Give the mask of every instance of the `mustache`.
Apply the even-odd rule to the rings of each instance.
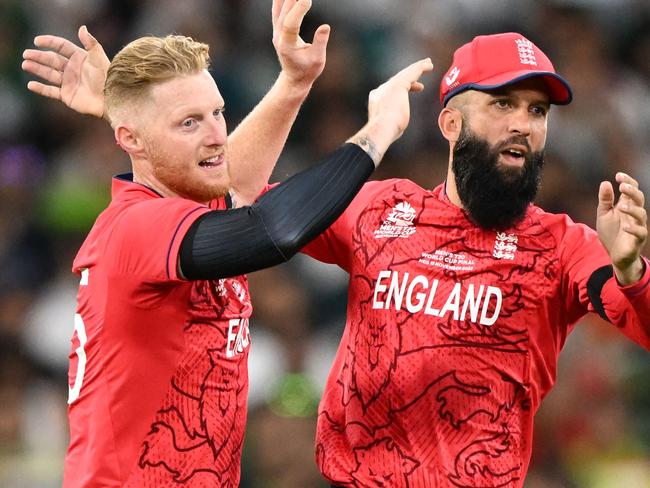
[[[508,146],[513,145],[520,145],[525,147],[528,153],[532,152],[530,145],[526,137],[522,136],[513,136],[509,138],[496,144],[493,148],[494,151],[500,152]]]
[[[528,154],[533,153],[529,142],[525,136],[516,135],[510,137],[491,146],[488,146],[488,151],[493,154],[502,152],[507,146],[514,145],[520,145],[526,148]],[[472,147],[479,139],[475,136],[469,133],[464,130],[461,134],[461,136],[458,140],[454,149],[455,152],[464,152],[468,147]]]

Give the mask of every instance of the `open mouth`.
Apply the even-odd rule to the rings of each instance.
[[[505,162],[509,164],[518,165],[523,165],[525,161],[526,152],[524,150],[513,148],[509,148],[502,151],[501,150],[501,154]]]
[[[210,169],[218,167],[222,165],[224,160],[223,155],[219,155],[200,161],[199,164],[200,167]]]

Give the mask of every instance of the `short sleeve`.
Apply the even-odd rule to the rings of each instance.
[[[145,282],[183,281],[178,275],[177,262],[181,243],[190,226],[202,215],[210,211],[209,207],[182,198],[162,198],[139,203],[128,208],[121,214],[108,239],[106,251],[116,273],[138,275]]]

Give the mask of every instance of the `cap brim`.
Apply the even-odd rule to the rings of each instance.
[[[571,88],[567,81],[556,73],[539,71],[521,70],[523,71],[505,73],[482,81],[478,83],[468,83],[459,86],[445,95],[442,106],[446,106],[449,99],[461,92],[472,89],[474,90],[485,91],[499,88],[523,81],[527,79],[542,77],[546,86],[550,104],[565,105],[570,103],[573,97]]]

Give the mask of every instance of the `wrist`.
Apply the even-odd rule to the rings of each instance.
[[[384,155],[388,148],[396,138],[393,131],[389,130],[385,125],[375,122],[368,122],[362,129],[345,142],[353,143],[357,145],[367,153],[372,159],[376,167],[378,167]]]
[[[622,286],[628,286],[638,282],[643,277],[645,270],[645,261],[640,257],[627,266],[621,267],[614,264],[613,267],[615,276],[618,282]]]
[[[292,79],[284,70],[280,72],[274,86],[284,100],[291,102],[302,103],[307,97],[314,82],[307,82],[303,80],[298,80]]]

